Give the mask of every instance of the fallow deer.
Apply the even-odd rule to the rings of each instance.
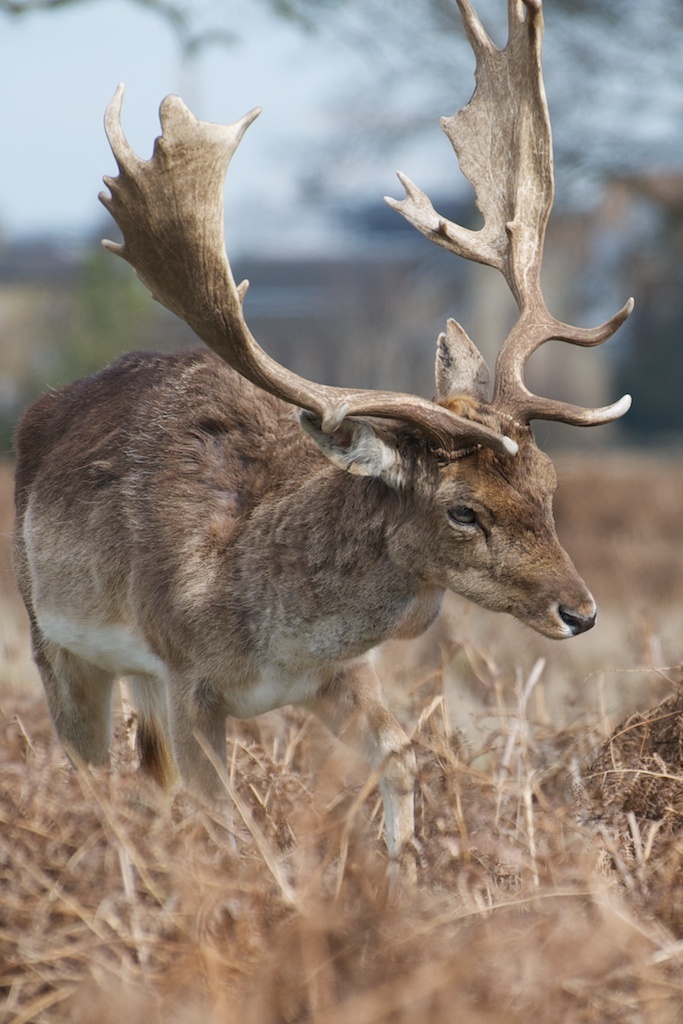
[[[589,410],[534,395],[523,382],[528,355],[551,338],[591,347],[610,337],[631,312],[632,301],[600,328],[579,330],[550,316],[540,291],[540,272],[545,229],[553,198],[551,136],[541,72],[542,0],[508,0],[509,39],[504,50],[494,47],[468,0],[457,0],[476,59],[476,90],[467,107],[441,122],[474,189],[485,226],[472,232],[441,217],[417,186],[401,175],[406,198],[388,202],[430,239],[459,255],[501,270],[520,311],[497,359],[492,398],[486,364],[462,327],[451,319],[437,343],[436,398],[322,386],[304,379],[270,359],[250,333],[243,311],[247,282],[235,285],[224,247],[223,186],[228,165],[257,109],[229,127],[198,121],[176,96],[162,102],[161,132],[149,162],[133,153],[120,129],[121,86],[107,110],[105,126],[120,171],[100,197],[122,230],[123,243],[104,245],[130,263],[155,298],[187,322],[209,348],[172,354],[132,353],[92,376],[40,397],[26,412],[17,430],[15,566],[31,624],[33,651],[57,733],[68,752],[96,765],[108,758],[113,682],[127,676],[138,717],[136,744],[142,767],[164,785],[180,776],[188,786],[209,795],[220,792],[220,779],[205,749],[224,762],[226,716],[248,718],[289,703],[311,709],[335,733],[356,746],[379,772],[389,854],[395,858],[413,835],[413,756],[408,738],[383,702],[371,652],[389,638],[418,636],[435,620],[447,589],[495,611],[509,613],[548,637],[569,638],[594,626],[596,604],[556,537],[551,507],[556,478],[550,459],[537,448],[529,424],[538,418],[585,426],[611,422],[629,409],[629,396],[605,408]]]

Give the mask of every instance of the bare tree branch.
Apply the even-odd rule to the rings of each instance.
[[[173,2],[173,0],[130,0],[130,2],[155,14],[168,24],[175,36],[184,58],[193,58],[200,52],[213,46],[230,46],[238,40],[238,34],[220,25],[199,28],[195,25],[196,6],[189,0],[185,4]],[[99,0],[0,0],[0,14],[18,17],[37,12],[44,12],[87,3],[94,4]],[[279,2],[274,2],[273,6],[276,10]]]
[[[12,16],[21,16],[32,12],[41,11],[46,11],[86,2],[93,2],[93,0],[0,0],[0,13],[4,13]]]

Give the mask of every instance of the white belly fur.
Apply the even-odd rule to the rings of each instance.
[[[125,626],[116,624],[103,625],[71,621],[55,613],[43,612],[38,615],[38,623],[42,632],[48,639],[94,665],[118,675],[135,674],[162,675],[163,665],[142,639]]]
[[[141,638],[125,626],[120,624],[104,625],[75,622],[52,612],[42,612],[37,616],[40,629],[48,639],[90,663],[116,675],[148,675],[163,679],[165,675],[163,663],[150,649]],[[229,714],[241,719],[252,718],[267,711],[290,704],[304,704],[316,696],[321,686],[320,673],[314,670],[293,673],[280,665],[270,664],[263,667],[254,681],[247,687],[235,687],[225,694]]]
[[[321,687],[320,673],[313,670],[294,674],[287,672],[286,668],[275,665],[266,665],[260,671],[256,679],[248,687],[235,689],[226,695],[230,714],[240,719],[248,719],[277,708],[292,704],[305,704],[317,695]]]

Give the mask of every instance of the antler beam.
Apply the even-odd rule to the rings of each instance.
[[[126,141],[119,121],[124,91],[121,85],[107,109],[104,126],[119,168],[119,177],[103,179],[110,191],[99,196],[122,230],[124,243],[103,242],[106,247],[129,262],[155,299],[182,318],[220,357],[258,387],[318,416],[325,432],[333,432],[347,416],[370,416],[403,420],[452,450],[481,444],[511,455],[517,451],[516,442],[478,423],[454,415],[440,405],[417,396],[390,392],[337,388],[310,382],[277,363],[257,344],[246,323],[242,306],[249,282],[236,284],[225,252],[223,200],[224,177],[245,130],[261,111],[256,108],[232,125],[223,126],[197,120],[177,96],[166,97],[160,108],[162,135],[156,141],[151,161],[140,160]]]

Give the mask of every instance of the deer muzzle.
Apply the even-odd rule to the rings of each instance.
[[[564,604],[559,604],[557,611],[560,619],[568,631],[567,636],[576,636],[589,630],[595,625],[597,612],[595,602],[591,597],[589,602],[585,602],[584,605],[577,609],[572,608]]]

